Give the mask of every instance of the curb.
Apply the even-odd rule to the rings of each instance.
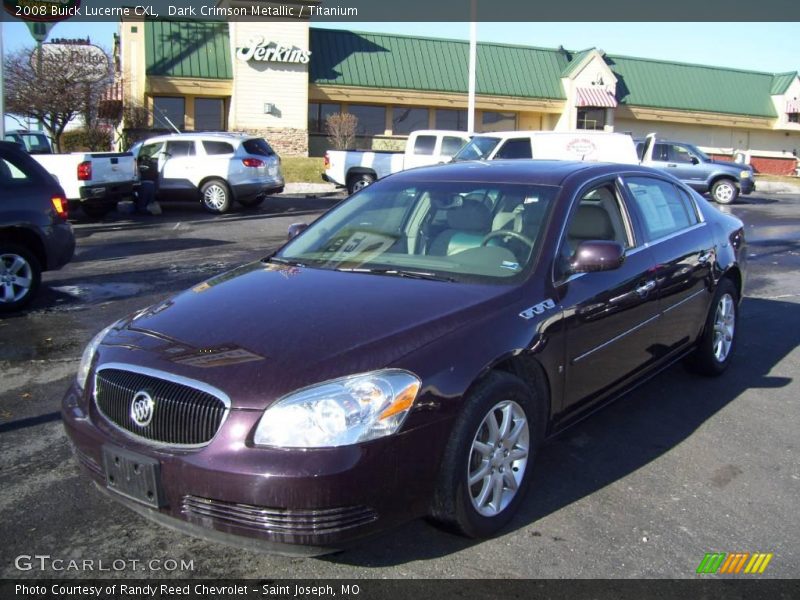
[[[334,184],[328,183],[287,183],[285,185],[283,195],[325,194],[337,193],[339,190]]]
[[[779,194],[800,194],[800,180],[796,183],[792,182],[783,182],[763,180],[756,178],[755,182],[756,186],[756,193],[761,192]]]

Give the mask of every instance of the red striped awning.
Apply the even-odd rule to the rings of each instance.
[[[791,100],[787,101],[786,110],[786,114],[796,114],[800,113],[800,101],[796,100]]]
[[[604,88],[597,87],[583,88],[579,87],[577,90],[576,107],[606,107],[615,108],[618,104],[614,94]]]

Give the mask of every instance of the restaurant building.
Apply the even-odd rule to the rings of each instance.
[[[321,155],[329,146],[325,132],[325,116],[344,110],[358,117],[358,148],[399,149],[410,131],[426,128],[467,130],[468,43],[464,41],[316,28],[307,21],[211,22],[183,22],[164,20],[124,20],[116,44],[122,102],[147,110],[152,128],[165,129],[169,120],[182,130],[227,130],[260,133],[284,155]],[[760,173],[794,174],[800,149],[800,80],[797,72],[779,73],[750,71],[614,55],[597,48],[571,50],[479,42],[477,53],[476,131],[598,129],[643,135],[655,131],[662,138],[694,143],[714,157],[730,158],[740,150]]]

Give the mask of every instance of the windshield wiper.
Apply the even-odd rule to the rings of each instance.
[[[400,269],[394,269],[382,268],[378,269],[372,268],[337,268],[338,271],[358,273],[362,273],[384,275],[424,280],[450,282],[456,282],[457,280],[451,277],[443,276],[429,272]]]
[[[284,258],[272,255],[262,259],[262,262],[273,262],[279,264],[292,266],[299,267],[307,267],[307,265],[301,262],[292,260],[288,260]]]

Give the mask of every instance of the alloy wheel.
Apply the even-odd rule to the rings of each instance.
[[[731,295],[726,293],[719,300],[716,310],[714,322],[714,329],[713,350],[716,360],[721,363],[726,360],[732,347],[735,330],[735,304]]]
[[[207,206],[216,210],[221,210],[225,204],[227,195],[226,190],[217,184],[212,184],[205,189],[204,194],[204,201]]]
[[[33,270],[30,264],[23,257],[13,253],[9,253],[0,255],[0,302],[11,304],[19,301],[29,294],[33,283]]]
[[[467,469],[469,494],[473,506],[478,513],[486,517],[496,516],[508,506],[516,495],[525,474],[530,448],[530,432],[527,418],[521,406],[514,401],[506,400],[495,405],[485,416],[478,429],[471,446]]]
[[[722,203],[726,203],[730,202],[733,198],[735,189],[733,185],[728,183],[719,184],[715,190],[715,198],[718,202]]]

